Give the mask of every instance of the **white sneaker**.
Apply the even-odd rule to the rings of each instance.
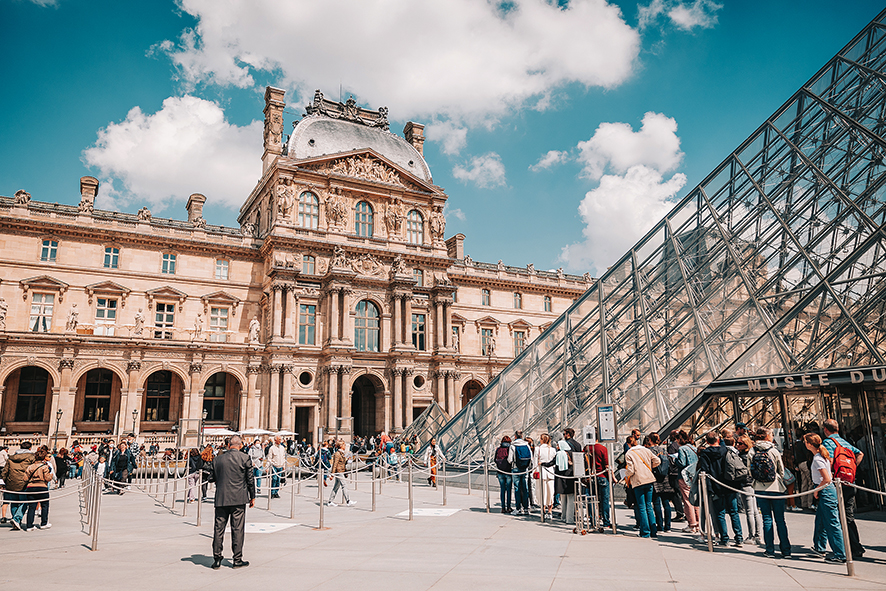
[[[331,507],[335,507],[338,506],[337,504],[331,501],[330,500],[327,504],[327,506]]]
[[[348,501],[347,504],[347,506],[355,506],[356,504],[356,502],[354,501]]]
[[[39,529],[43,530],[51,528],[52,524],[50,523],[48,523],[44,525],[37,525],[36,527]]]

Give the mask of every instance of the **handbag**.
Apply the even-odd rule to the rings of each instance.
[[[796,482],[796,478],[792,472],[786,468],[784,470],[784,485],[789,486]]]
[[[538,471],[534,471],[532,475],[532,478],[535,479],[540,479],[540,472]]]

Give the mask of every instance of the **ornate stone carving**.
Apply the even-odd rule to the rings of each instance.
[[[145,317],[144,316],[142,308],[139,308],[138,312],[136,313],[134,321],[135,323],[132,332],[133,336],[142,336],[143,334]]]
[[[371,127],[378,127],[386,131],[389,130],[388,115],[388,107],[380,107],[376,112],[358,107],[355,100],[352,96],[343,104],[325,99],[323,94],[320,90],[316,90],[312,103],[305,107],[306,115],[321,115],[335,119],[342,119],[362,124]]]
[[[474,265],[473,259],[468,255],[465,255],[464,260],[464,265],[467,267],[473,267]]]
[[[361,254],[351,261],[351,267],[357,274],[376,276],[382,274],[383,270],[383,267],[379,261],[371,254]]]
[[[140,371],[141,369],[141,361],[137,360],[131,360],[127,362],[126,368],[127,372]]]
[[[287,374],[292,374],[294,370],[294,366],[291,364],[282,364],[278,366],[280,374],[282,375]]]
[[[260,323],[258,319],[257,315],[254,315],[250,322],[248,329],[248,338],[250,344],[260,344]]]
[[[79,311],[77,308],[77,304],[73,303],[68,315],[66,323],[66,332],[75,332],[79,321]]]
[[[31,199],[31,194],[23,190],[18,190],[14,195],[14,205],[28,205]]]
[[[334,253],[330,265],[332,268],[347,269],[349,266],[349,260],[346,253],[342,247],[337,244],[334,249]]]
[[[193,220],[192,225],[196,228],[201,229],[205,229],[207,224],[205,219],[201,216]]]
[[[292,211],[295,203],[295,187],[292,186],[290,179],[284,178],[277,184],[275,188],[277,207],[277,211],[284,220],[289,220]]]
[[[94,204],[92,200],[87,198],[82,198],[78,206],[78,212],[82,214],[92,214],[94,211]]]
[[[499,259],[497,263],[497,267],[498,271],[504,271],[505,269],[505,265],[503,264],[503,260]]]
[[[401,229],[403,220],[405,216],[404,207],[400,199],[396,197],[394,197],[391,203],[388,204],[384,215],[384,220],[389,236],[393,236],[399,233]]]
[[[530,275],[536,275],[537,273],[536,268],[535,270],[534,264],[530,263],[527,266],[527,270]]]
[[[6,331],[6,318],[8,310],[8,304],[4,298],[0,297],[0,331]]]
[[[561,267],[556,270],[558,279],[563,280],[565,277],[564,271],[562,267]]]
[[[404,275],[409,275],[409,272],[405,263],[401,255],[398,254],[394,259],[392,264],[391,271],[391,276]]]
[[[282,143],[282,133],[284,128],[282,114],[273,110],[269,117],[265,119],[264,136],[264,141],[266,146],[279,147]]]
[[[335,227],[339,227],[344,226],[347,220],[348,212],[347,206],[343,197],[340,189],[336,188],[332,188],[326,200],[325,206],[326,210],[326,218],[329,225]]]
[[[201,374],[203,371],[203,367],[202,363],[191,363],[189,367],[189,373],[194,374]]]
[[[261,366],[249,365],[246,368],[246,373],[249,374],[257,374],[261,373],[262,369]]]
[[[248,222],[244,222],[241,226],[240,232],[242,236],[254,237],[258,237],[258,232],[257,227],[254,223]]]
[[[61,358],[58,363],[58,368],[60,372],[64,369],[73,369],[75,360],[72,358]]]
[[[445,217],[442,211],[442,207],[434,207],[434,210],[430,216],[429,222],[432,236],[436,239],[442,240],[444,235],[446,222]]]
[[[138,219],[145,222],[150,222],[152,218],[152,214],[150,210],[146,207],[142,207],[137,213]]]
[[[395,169],[367,155],[356,155],[328,163],[322,164],[315,168],[318,172],[335,174],[404,187],[404,185]]]
[[[591,284],[589,283],[593,283],[593,278],[589,272],[583,273],[583,277],[586,283]]]

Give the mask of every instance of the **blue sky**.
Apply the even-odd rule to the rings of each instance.
[[[186,196],[197,191],[208,195],[205,215],[210,223],[236,225],[237,210],[260,174],[262,97],[266,83],[287,89],[287,130],[316,87],[332,99],[353,94],[365,107],[389,106],[392,130],[399,133],[408,119],[428,124],[425,153],[436,182],[448,192],[447,235],[464,232],[467,252],[475,259],[599,274],[668,209],[670,203],[691,189],[880,11],[883,3],[676,0],[606,3],[594,0],[559,1],[559,8],[538,0],[522,0],[494,5],[475,0],[451,0],[422,3],[382,0],[306,2],[265,0],[116,2],[97,0],[0,0],[0,41],[4,92],[0,93],[0,194],[8,196],[23,188],[37,200],[77,204],[79,177],[90,173],[103,181],[96,206],[134,212],[146,204],[158,215],[183,219]]]

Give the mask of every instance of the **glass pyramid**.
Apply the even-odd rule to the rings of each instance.
[[[620,434],[633,427],[648,431],[679,425],[711,397],[709,386],[716,380],[811,370],[886,364],[886,235],[884,197],[886,138],[886,14],[885,10],[683,199],[566,312],[449,422],[437,437],[450,462],[479,459],[496,447],[499,438],[519,428],[529,433],[557,433],[567,425],[578,428],[593,420],[596,404],[615,404]]]
[[[400,434],[396,438],[403,441],[411,441],[414,436],[419,447],[424,445],[442,429],[450,419],[449,415],[433,400],[430,405]]]

